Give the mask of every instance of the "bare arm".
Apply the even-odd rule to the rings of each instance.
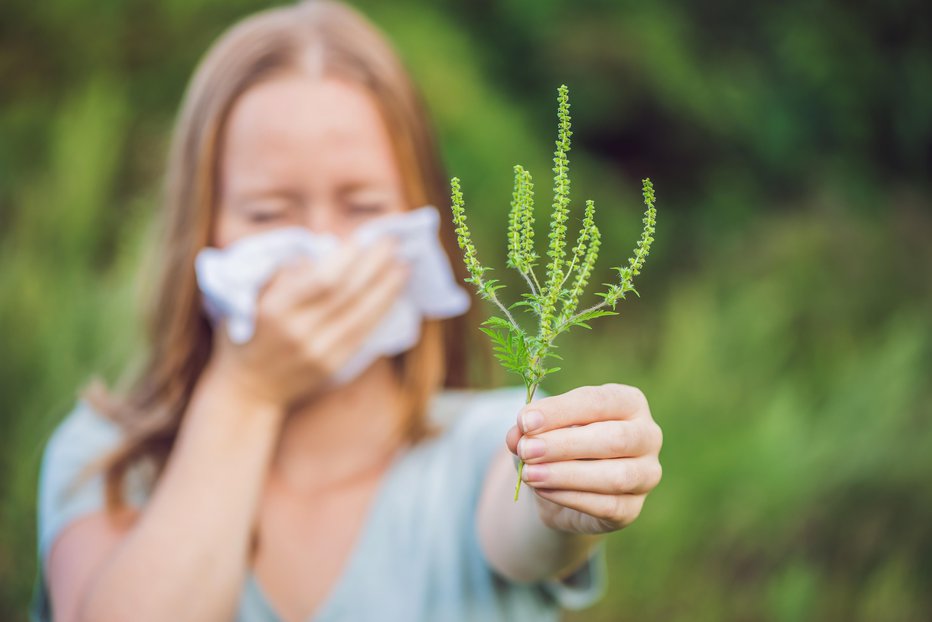
[[[61,534],[49,556],[49,582],[55,618],[64,622],[87,620],[223,620],[232,617],[247,565],[248,545],[252,522],[282,414],[280,408],[255,401],[245,401],[221,375],[208,371],[201,380],[182,423],[178,441],[143,513],[129,524],[129,519],[113,524],[102,513],[76,523]]]
[[[248,563],[249,539],[281,425],[289,404],[313,394],[332,373],[342,367],[400,292],[408,275],[403,265],[393,260],[395,243],[385,240],[364,249],[351,245],[315,264],[297,263],[281,269],[263,291],[258,302],[256,336],[246,344],[235,346],[218,330],[209,366],[199,379],[166,466],[141,514],[113,522],[102,512],[75,522],[59,535],[49,553],[49,587],[56,620],[67,622],[227,620],[233,617]]]
[[[540,517],[538,505],[551,503],[528,490],[513,502],[516,472],[512,455],[503,447],[494,457],[485,481],[478,510],[478,528],[483,551],[490,564],[501,574],[515,581],[526,582],[565,577],[580,567],[590,554],[594,546],[602,540],[603,535],[580,534],[557,530],[546,525]]]

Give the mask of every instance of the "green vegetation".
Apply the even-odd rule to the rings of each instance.
[[[643,179],[643,195],[647,209],[643,218],[644,228],[633,255],[626,266],[613,268],[619,275],[619,283],[605,283],[609,290],[597,294],[603,301],[577,312],[579,300],[587,285],[598,257],[601,235],[595,223],[595,206],[592,200],[586,200],[585,214],[571,258],[566,260],[567,228],[565,224],[570,214],[570,186],[568,153],[571,147],[571,118],[569,112],[568,88],[562,84],[558,90],[558,135],[554,157],[554,197],[547,255],[552,260],[547,264],[543,287],[537,277],[534,268],[539,257],[534,246],[534,195],[531,174],[519,165],[515,166],[514,190],[509,218],[507,264],[520,273],[531,291],[522,294],[523,299],[506,307],[495,292],[503,288],[498,279],[485,278],[484,274],[492,269],[481,264],[467,224],[459,178],[451,179],[451,204],[458,242],[469,274],[465,281],[473,284],[482,298],[494,304],[505,317],[491,316],[479,328],[492,339],[494,354],[505,369],[521,376],[526,386],[526,403],[530,403],[543,378],[561,368],[546,366],[547,358],[562,359],[555,351],[555,338],[575,325],[590,328],[587,322],[598,317],[617,314],[614,310],[619,300],[635,290],[632,281],[640,272],[648,254],[655,230],[656,216],[654,188],[649,179]],[[510,311],[521,306],[536,318],[536,335],[522,327]],[[524,463],[519,459],[514,501],[518,500]],[[575,271],[571,287],[564,287]]]
[[[469,181],[470,230],[479,248],[506,248],[510,177],[499,174],[524,158],[527,170],[547,170],[553,113],[539,104],[563,79],[572,83],[574,104],[586,112],[574,119],[574,183],[590,189],[599,209],[601,255],[621,256],[639,232],[637,190],[648,173],[662,191],[663,233],[651,249],[650,277],[624,305],[625,319],[575,334],[559,351],[572,365],[545,379],[548,394],[587,384],[621,382],[642,387],[664,432],[664,476],[635,525],[609,538],[609,594],[600,605],[570,618],[589,621],[915,621],[932,619],[932,406],[932,179],[932,35],[932,3],[909,0],[893,3],[776,3],[519,0],[497,3],[363,0],[359,4],[389,33],[415,74],[437,124],[447,166]],[[0,430],[0,620],[25,620],[35,566],[35,496],[39,454],[48,432],[73,404],[77,388],[96,371],[113,381],[134,361],[139,343],[133,312],[135,277],[156,209],[167,138],[186,80],[212,39],[237,17],[270,4],[253,0],[154,2],[4,0],[0,13]],[[595,265],[590,282],[613,282],[618,273]],[[527,287],[517,270],[502,270],[502,285]]]

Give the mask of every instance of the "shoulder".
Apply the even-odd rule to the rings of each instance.
[[[48,438],[43,451],[42,462],[43,473],[47,472],[49,467],[85,462],[99,453],[115,446],[120,442],[122,434],[118,425],[102,416],[84,400],[79,400],[75,405],[58,424]]]
[[[39,475],[38,514],[39,551],[45,558],[54,538],[63,527],[80,516],[96,511],[104,506],[104,490],[102,473],[98,471],[87,471],[92,464],[120,445],[123,437],[122,431],[117,424],[106,419],[95,411],[87,402],[80,400],[55,428],[44,445]]]

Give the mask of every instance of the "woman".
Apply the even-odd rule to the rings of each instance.
[[[524,387],[482,391],[465,389],[464,336],[476,326],[469,314],[449,320],[424,320],[418,344],[400,355],[380,357],[350,382],[334,386],[327,381],[357,350],[406,285],[406,267],[396,259],[390,239],[365,247],[349,243],[319,262],[292,263],[277,272],[258,297],[254,337],[236,344],[204,314],[193,265],[204,247],[225,248],[249,236],[292,225],[347,239],[365,223],[427,204],[446,206],[446,181],[420,99],[389,44],[358,13],[336,2],[320,1],[269,10],[237,24],[210,49],[189,85],[170,155],[159,275],[155,280],[147,360],[134,382],[121,397],[91,388],[45,446],[40,487],[40,574],[33,611],[35,619],[76,620],[554,620],[560,608],[590,605],[604,590],[602,538],[636,519],[646,495],[660,480],[660,433],[639,390],[615,384],[581,388],[524,405]],[[461,280],[463,274],[446,210],[439,235]],[[531,488],[513,503],[514,459],[525,458],[524,479]]]

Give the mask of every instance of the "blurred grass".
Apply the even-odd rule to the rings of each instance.
[[[629,305],[628,318],[612,318],[564,346],[568,373],[556,391],[584,383],[619,381],[640,385],[651,399],[652,412],[665,429],[664,479],[629,532],[612,539],[613,581],[608,603],[578,619],[732,620],[921,620],[932,610],[927,587],[932,581],[932,534],[928,528],[932,499],[927,477],[932,468],[929,373],[932,362],[928,287],[909,306],[876,308],[874,284],[885,270],[932,264],[930,249],[870,248],[878,230],[832,217],[808,216],[772,219],[740,244],[712,252],[694,272],[677,278],[662,292],[643,280],[642,300]],[[587,353],[629,350],[611,365]]]
[[[918,1],[865,6],[796,2],[766,5],[607,2],[575,3],[551,0],[359,3],[397,44],[425,93],[438,127],[449,171],[462,178],[480,253],[516,290],[520,285],[504,272],[505,224],[513,163],[528,166],[547,205],[557,84],[569,84],[574,125],[571,171],[575,206],[594,198],[605,240],[596,284],[626,257],[638,233],[639,178],[651,175],[658,191],[658,239],[638,288],[644,298],[622,302],[620,318],[605,318],[563,337],[564,371],[552,377],[551,393],[583,384],[623,382],[643,387],[665,432],[664,478],[636,524],[610,539],[611,585],[604,603],[570,620],[924,620],[932,617],[932,488],[927,481],[932,469],[932,214],[928,171],[932,169],[932,15]],[[96,371],[115,381],[140,348],[132,301],[148,285],[136,278],[155,209],[168,134],[185,82],[206,45],[235,18],[267,4],[241,0],[156,3],[77,0],[51,5],[12,0],[0,7],[0,353],[0,620],[23,620],[35,569],[35,490],[39,455],[47,434],[73,403],[76,389]]]

